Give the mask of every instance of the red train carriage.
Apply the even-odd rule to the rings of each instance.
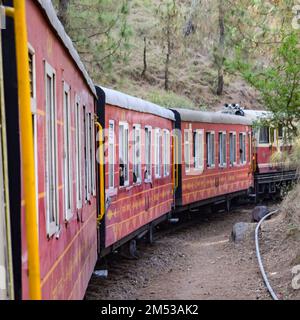
[[[95,143],[95,111],[96,91],[70,39],[58,19],[50,1],[38,1],[26,0],[26,21],[28,36],[28,55],[29,59],[31,106],[33,128],[34,142],[36,180],[36,199],[39,246],[40,277],[39,282],[43,299],[82,299],[97,259],[97,222]],[[28,252],[25,217],[29,214],[28,205],[24,199],[24,192],[28,185],[23,172],[20,172],[21,183],[12,183],[16,191],[14,201],[21,195],[21,218],[18,222],[18,207],[12,208],[12,219],[19,227],[21,238],[18,243],[18,232],[13,230],[14,274],[15,298],[29,299],[29,276],[33,275],[28,265]],[[6,108],[13,110],[18,101],[11,98],[17,96],[15,70],[11,69],[6,75],[5,81],[7,94]],[[9,65],[5,68],[12,68],[15,54],[13,44],[18,36],[14,31],[12,22],[8,21],[7,29],[3,30],[8,51],[5,56]],[[14,171],[20,171],[16,161]],[[18,185],[22,185],[21,192],[17,190]],[[19,122],[17,113],[14,122]],[[12,5],[10,1],[6,1],[5,5]],[[24,150],[21,155],[21,162],[24,156]],[[19,136],[16,128],[15,137]],[[20,101],[22,111],[23,101]],[[24,135],[23,130],[20,135]]]
[[[142,232],[150,229],[154,225],[164,219],[167,214],[171,212],[174,201],[174,192],[171,166],[172,156],[172,144],[171,137],[174,120],[174,116],[172,112],[146,101],[129,96],[113,90],[97,87],[100,114],[106,114],[101,125],[106,128],[105,141],[105,186],[106,214],[101,223],[101,256],[121,245]]]
[[[176,204],[179,210],[196,207],[203,204],[217,202],[225,201],[229,204],[231,199],[239,194],[244,193],[252,186],[251,149],[251,122],[245,118],[229,115],[188,110],[184,109],[178,109],[174,111],[176,118],[176,128],[180,130],[182,137],[178,154],[180,164],[177,169],[178,179],[178,187],[176,193]]]
[[[274,194],[278,193],[283,185],[288,184],[297,179],[296,167],[295,169],[292,165],[287,167],[282,161],[272,161],[272,156],[277,153],[284,152],[290,153],[292,149],[292,144],[288,138],[286,129],[282,127],[274,128],[267,126],[260,126],[254,129],[254,142],[253,149],[255,157],[255,168],[254,172],[255,190],[256,199],[259,200],[260,195],[270,194]],[[272,117],[271,113],[267,111],[245,110],[245,117],[254,123]]]

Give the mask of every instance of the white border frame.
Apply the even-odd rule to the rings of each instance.
[[[206,167],[208,170],[212,170],[216,168],[216,135],[214,130],[209,130],[205,132],[205,137],[206,151],[208,151],[207,138],[207,134],[210,134],[214,136],[213,146],[214,148],[214,164],[210,166],[208,164],[208,152],[205,153],[207,153],[206,156],[207,156]]]
[[[76,206],[77,210],[78,210],[82,209],[83,205],[83,192],[82,185],[83,187],[82,178],[82,115],[81,100],[79,96],[80,95],[75,94],[74,107],[75,105],[75,148],[76,162],[75,166],[76,172]],[[79,128],[77,127],[77,123],[79,124]]]
[[[37,112],[37,105],[36,86],[36,55],[35,51],[33,47],[29,42],[28,45],[28,51],[32,56],[32,63],[33,85],[33,97],[31,97],[31,112],[34,114],[38,113]]]
[[[144,180],[146,184],[147,183],[151,183],[152,182],[152,178],[153,168],[152,169],[153,161],[153,143],[152,126],[147,126],[149,125],[145,126],[145,153],[144,151],[145,157],[145,161],[146,169],[147,171],[147,165],[151,166],[150,167],[150,174],[148,173]],[[147,152],[146,147],[146,130],[148,130],[150,138],[150,152],[149,159],[150,157],[150,162],[151,163],[147,164],[147,160],[146,156]]]
[[[195,156],[194,165],[195,163],[194,170],[198,173],[202,173],[204,172],[205,162],[205,138],[204,129],[197,129],[192,133],[196,133],[196,137],[198,135],[200,140],[199,141],[200,143],[202,139],[202,157],[201,158],[201,153],[199,148],[198,153],[200,152],[199,157],[199,159],[201,159],[199,167],[196,167],[197,149],[195,144]],[[195,142],[196,144],[196,140],[195,138]],[[200,147],[201,145],[200,146],[197,147]]]
[[[120,155],[121,157],[120,148],[120,127],[122,126],[124,127],[124,131],[127,130],[128,130],[127,144],[127,151],[126,149],[127,154],[127,158],[128,174],[128,180],[124,180],[124,186],[119,186],[120,189],[126,188],[130,186],[130,158],[129,160],[130,138],[129,126],[128,122],[122,121],[120,121],[119,124],[119,135],[118,139],[119,151],[118,168],[120,168]],[[119,176],[119,173],[118,174]]]
[[[156,180],[157,179],[161,179],[162,175],[161,168],[161,147],[161,129],[159,128],[155,128],[154,131],[154,142],[155,150],[154,154],[155,172],[154,171]],[[156,169],[158,165],[159,174],[157,174]],[[157,143],[156,139],[158,133],[158,146]],[[159,164],[157,164],[157,160],[156,162],[157,159],[159,162]],[[159,149],[156,148],[159,147]],[[157,153],[158,150],[158,155]]]
[[[115,135],[115,121],[113,120],[109,120],[108,139],[108,173],[109,171],[108,180],[108,192],[111,192],[115,190],[115,153],[116,144]],[[110,143],[110,127],[111,123],[113,126],[113,138],[112,136],[113,142],[113,155],[112,159],[113,163],[113,186],[110,186],[110,160],[109,162],[110,156],[110,151],[109,147]]]
[[[247,133],[245,132],[239,132],[239,148],[240,146],[239,150],[240,152],[241,147],[240,142],[240,135],[244,135],[242,136],[245,137],[245,161],[242,162],[241,159],[241,153],[239,152],[239,161],[240,159],[239,163],[241,166],[245,166],[247,163],[247,141],[246,136],[247,138]]]
[[[134,183],[132,184],[136,185],[140,185],[141,184],[143,179],[142,174],[142,137],[141,124],[133,124],[133,136],[135,139],[135,131],[139,132],[140,141],[139,142],[139,147],[140,153],[139,157],[140,163],[137,163],[139,166],[141,176],[139,177],[137,177],[137,181]],[[136,158],[136,149],[135,140],[133,140],[133,170],[132,175],[134,171],[134,166],[136,165],[135,160],[139,160],[137,159]]]
[[[171,135],[169,130],[167,129],[163,129],[163,137],[164,139],[164,134],[166,134],[166,143],[167,143],[164,148],[164,141],[162,141],[162,151],[163,173],[163,177],[165,178],[170,176],[171,156]],[[167,171],[166,168],[169,168]],[[165,150],[165,155],[164,153]]]
[[[59,230],[59,201],[58,180],[58,166],[57,145],[58,147],[57,138],[57,99],[56,95],[57,91],[56,82],[57,82],[55,69],[46,61],[44,61],[45,65],[45,98],[46,108],[45,106],[46,114],[46,220],[47,218],[46,224],[47,234],[49,238],[55,235]],[[51,223],[49,222],[50,218],[49,207],[49,196],[48,192],[49,188],[49,183],[47,177],[49,174],[49,143],[50,145],[49,138],[47,135],[49,123],[48,122],[48,112],[49,112],[47,104],[47,76],[52,77],[53,92],[52,103],[53,103],[52,107],[55,113],[55,119],[54,124],[55,130],[54,134],[55,136],[54,138],[56,142],[56,148],[54,156],[56,160],[55,177],[56,184],[55,189],[57,200],[55,204],[56,209],[54,213],[55,219],[56,221]]]
[[[235,131],[230,131],[229,134],[229,163],[230,167],[238,166],[237,165],[238,154],[237,150],[238,152],[237,143],[237,132]],[[231,145],[230,140],[230,136],[231,134],[236,137],[235,146],[235,160],[232,164],[231,161],[231,153],[230,155],[231,151],[230,147]]]
[[[63,162],[64,186],[64,215],[66,222],[70,221],[73,216],[73,182],[72,159],[72,144],[71,123],[72,125],[71,116],[71,87],[63,80],[63,101],[64,131],[64,142],[63,146],[64,152]],[[66,208],[67,200],[66,187],[66,183],[70,183],[70,193],[69,197],[70,201],[70,208]],[[69,95],[68,96],[68,109],[65,103],[65,94]],[[67,149],[66,143],[67,133],[69,136],[69,145]],[[68,128],[66,128],[66,116],[68,116]],[[69,161],[67,161],[67,151],[69,154]],[[69,171],[71,178],[67,176],[67,171]],[[67,169],[66,165],[68,166],[68,170]]]
[[[227,131],[219,131],[218,134],[218,148],[219,146],[218,151],[218,167],[221,168],[225,169],[228,166],[227,161]],[[222,135],[222,140],[224,135],[225,135],[225,163],[220,164],[220,143],[219,139],[221,133]]]

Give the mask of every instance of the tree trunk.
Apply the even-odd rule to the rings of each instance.
[[[225,37],[225,23],[224,4],[224,0],[219,0],[219,27],[220,33],[219,44],[217,61],[218,67],[218,80],[217,95],[221,95],[223,94],[224,84],[224,57]]]
[[[165,90],[168,91],[169,91],[169,67],[171,51],[171,45],[170,32],[170,28],[168,28],[167,35],[167,51],[165,67]]]
[[[144,50],[143,59],[144,67],[141,75],[144,79],[146,77],[147,67],[147,39],[148,38],[144,37]]]
[[[183,30],[184,37],[187,37],[193,33],[195,33],[196,29],[194,23],[195,18],[197,9],[198,9],[201,3],[201,0],[192,0],[191,3],[191,9],[189,15],[187,19],[184,27]]]
[[[58,17],[65,28],[67,27],[68,21],[68,9],[70,1],[71,0],[59,0],[58,15]]]

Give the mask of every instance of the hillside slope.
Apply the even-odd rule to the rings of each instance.
[[[225,73],[223,96],[217,96],[216,92],[218,75],[214,55],[219,40],[218,19],[218,0],[176,0],[176,16],[172,22],[171,33],[169,76],[169,90],[165,92],[165,64],[168,45],[166,38],[167,18],[162,14],[166,8],[166,1],[160,0],[128,0],[128,13],[126,26],[130,31],[129,43],[117,52],[113,53],[112,65],[107,69],[101,61],[101,44],[102,38],[97,38],[94,34],[105,34],[106,24],[102,21],[109,18],[118,22],[119,14],[114,6],[119,6],[121,2],[102,0],[85,0],[81,2],[77,0],[70,0],[69,19],[68,28],[75,44],[79,46],[78,50],[86,64],[86,66],[95,82],[151,101],[166,107],[184,107],[209,110],[219,109],[226,103],[238,103],[244,107],[255,109],[261,109],[258,93],[253,89],[239,76]],[[193,16],[193,31],[188,36],[184,36],[185,27]],[[115,39],[121,36],[122,30],[108,28]],[[142,76],[145,58],[147,63],[147,72]],[[101,11],[102,15],[97,21],[96,8]],[[95,8],[90,11],[81,12],[83,8]],[[57,9],[59,0],[52,0]],[[90,25],[85,28],[85,21],[90,21]],[[104,41],[110,40],[104,37]],[[229,49],[227,55],[231,54]],[[92,58],[93,63],[89,63]]]
[[[181,14],[179,19],[178,33],[175,40],[177,42],[173,48],[170,66],[170,92],[165,92],[164,87],[164,73],[165,47],[159,34],[160,24],[155,11],[163,1],[157,0],[152,1],[142,0],[134,0],[131,4],[129,23],[132,29],[131,47],[127,64],[120,63],[113,68],[112,76],[105,79],[106,85],[133,95],[138,96],[169,107],[186,107],[198,109],[214,110],[219,109],[226,103],[237,103],[249,109],[262,109],[259,99],[259,94],[237,75],[225,75],[225,86],[223,95],[218,97],[215,93],[217,82],[217,71],[214,65],[212,53],[217,36],[217,17],[215,12],[210,12],[211,7],[202,2],[203,10],[200,18],[204,20],[197,27],[196,32],[187,38],[184,38],[181,31],[188,15],[191,1],[179,1]],[[147,39],[147,61],[148,69],[145,78],[140,76],[143,70],[144,40],[145,35]]]

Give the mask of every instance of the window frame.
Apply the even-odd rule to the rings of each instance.
[[[161,171],[161,129],[159,128],[155,128],[154,142],[155,146],[154,159],[155,159],[154,164],[155,162],[155,178],[160,180],[162,172]]]
[[[60,221],[59,216],[59,202],[58,179],[58,159],[57,154],[58,150],[57,145],[57,99],[56,95],[57,91],[56,84],[56,72],[54,68],[45,60],[45,98],[46,108],[45,106],[46,114],[46,181],[46,195],[45,199],[46,203],[46,228],[48,237],[50,238],[59,232],[59,225]],[[53,131],[54,137],[48,137],[49,124],[48,113],[49,112],[48,108],[49,108],[47,100],[48,92],[47,88],[48,82],[47,83],[48,77],[51,79],[52,93],[53,95],[51,101],[52,102],[50,108],[52,113],[50,117],[54,117],[54,122],[51,126]],[[54,190],[56,201],[51,200],[52,204],[54,205],[53,214],[54,221],[50,221],[50,188],[53,188]],[[51,158],[54,168],[50,168],[49,157],[49,153],[52,154]],[[51,173],[51,180],[54,176],[54,181],[51,187],[49,185],[49,177]],[[51,142],[48,140],[51,139]]]
[[[170,137],[171,139],[170,132],[168,129],[164,129],[163,132],[162,154],[163,158],[162,160],[163,164],[163,177],[169,177],[170,175],[170,169],[171,155],[170,157],[171,148]],[[165,142],[164,140],[165,138]]]
[[[129,157],[129,124],[126,122],[119,122],[119,167],[120,169],[121,150],[120,132],[120,128],[123,127],[124,129],[124,134],[126,130],[127,132],[127,141],[125,141],[125,133],[123,136],[124,140],[123,142],[127,143],[127,151],[124,145],[124,152],[122,155],[122,156],[126,156],[127,160],[126,167],[127,165],[127,180],[124,179],[124,185],[122,186],[118,185],[120,189],[124,188],[129,187],[130,183],[130,171],[129,162],[130,164]]]
[[[229,156],[230,166],[233,167],[237,165],[237,132],[235,131],[231,131],[229,134]],[[232,163],[231,145],[231,137],[233,137],[233,141],[235,141],[234,146],[234,154],[233,152],[234,157],[234,161]]]
[[[259,146],[269,146],[271,142],[271,136],[270,127],[264,126],[262,127],[260,127],[258,131],[258,138]],[[261,141],[261,133],[262,129],[268,129],[268,139],[267,143],[266,141]]]
[[[82,111],[80,98],[76,93],[75,98],[75,143],[76,165],[76,206],[78,210],[82,209],[83,203],[83,192],[82,185],[83,187],[82,180]]]
[[[152,166],[153,162],[152,157],[152,139],[153,141],[152,132],[152,126],[145,126],[145,161],[146,169],[147,173],[145,177],[145,182],[147,183],[152,182]],[[150,142],[149,140],[147,144],[147,135],[146,131],[148,130],[148,137],[150,138]],[[148,166],[150,170],[150,172],[148,172],[148,171]],[[147,145],[150,148],[148,149],[147,150]],[[148,160],[150,160],[149,164],[148,161]]]
[[[38,127],[37,122],[37,113],[36,92],[36,55],[35,51],[33,47],[29,42],[28,44],[28,54],[31,54],[32,58],[32,92],[33,96],[31,98],[31,109],[32,117],[33,133],[34,151],[35,173],[36,195],[36,200],[37,222],[39,226],[39,192],[38,165],[38,152],[37,148],[38,142],[38,136],[37,131]]]
[[[89,201],[90,201],[93,195],[94,187],[94,156],[93,149],[95,148],[93,144],[93,125],[92,123],[93,115],[92,111],[87,113],[88,117],[88,143],[89,163],[88,162],[89,169],[89,186],[88,184],[89,190]]]
[[[252,148],[253,150],[252,141],[252,135],[251,131],[249,132],[248,133],[248,150],[249,154],[248,156],[249,160],[249,164],[253,163],[252,162]]]
[[[239,156],[240,164],[241,165],[243,166],[247,164],[247,155],[246,140],[246,136],[247,136],[246,132],[240,132],[239,135],[239,150],[243,149],[241,147],[241,139],[240,141],[241,136],[243,137],[242,140],[244,149],[243,154],[243,162],[241,156],[241,152],[239,152]]]
[[[207,169],[212,170],[216,168],[216,146],[215,131],[206,131],[206,150],[207,158],[206,165]],[[211,164],[208,163],[209,157],[209,150],[208,139],[208,135],[212,136],[213,138],[213,155],[212,157],[213,163]]]
[[[108,179],[108,189],[109,191],[113,191],[115,188],[115,143],[115,121],[113,120],[109,120],[109,124],[108,141],[108,173],[109,171]],[[110,160],[111,152],[110,147],[112,144],[112,164]],[[112,136],[111,133],[111,124],[112,126]],[[111,171],[111,165],[113,169],[112,173]],[[111,180],[112,182],[112,187],[111,184]]]
[[[72,208],[73,200],[72,194],[73,192],[72,166],[72,160],[71,156],[72,152],[72,140],[71,127],[72,123],[71,118],[71,88],[64,80],[63,85],[63,104],[64,126],[64,142],[63,146],[64,146],[63,164],[64,171],[63,169],[64,177],[64,217],[67,222],[71,220],[73,216]],[[67,93],[68,106],[66,106],[66,95]],[[68,183],[68,188],[69,192],[66,192],[66,186]],[[67,207],[68,200],[70,204],[70,207]],[[69,143],[66,147],[66,141],[69,141]]]
[[[184,132],[184,155],[185,171],[186,173],[190,173],[191,171],[191,139],[190,132],[191,134],[191,129],[185,129]],[[187,138],[186,140],[186,136],[187,134]]]
[[[95,115],[92,111],[91,116],[91,149],[92,163],[91,161],[92,169],[92,196],[94,196],[95,197],[97,195],[96,190],[96,149],[96,144],[95,125]]]
[[[219,145],[218,152],[219,168],[227,168],[227,132],[225,131],[219,131],[218,137],[218,141]],[[225,144],[224,141],[224,136],[225,138]],[[221,141],[220,139],[221,136]],[[222,151],[221,149],[222,146]],[[221,158],[222,155],[222,159]],[[224,158],[225,155],[225,159]],[[222,164],[221,161],[222,160]],[[224,153],[225,151],[225,154]]]
[[[204,129],[196,129],[194,132],[195,136],[195,140],[193,144],[194,154],[194,167],[195,171],[203,173],[204,169]]]
[[[28,54],[31,54],[32,58],[32,91],[33,95],[31,98],[31,112],[35,114],[37,113],[36,88],[36,55],[35,51],[33,47],[29,42],[28,45]]]
[[[92,144],[91,137],[91,120],[92,116],[90,112],[87,110],[87,106],[83,105],[84,128],[84,138],[85,146],[84,144],[85,173],[85,203],[87,203],[91,201],[92,193],[92,170],[91,163],[92,165],[91,144]]]
[[[140,175],[138,176],[136,176],[136,182],[132,181],[134,185],[138,185],[142,183],[142,151],[141,153],[142,145],[142,141],[141,136],[142,138],[141,129],[141,125],[139,124],[134,124],[133,127],[133,165],[132,178],[134,173],[136,174],[136,171],[134,170],[138,169]],[[137,134],[138,132],[139,140],[138,146],[136,142]],[[137,156],[137,151],[139,148],[139,156]]]

